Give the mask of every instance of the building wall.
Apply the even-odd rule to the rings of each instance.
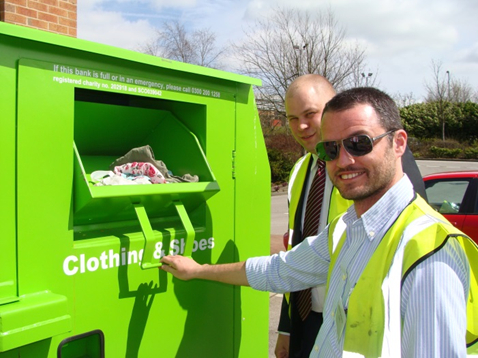
[[[77,37],[77,0],[0,0],[0,21],[43,30],[73,37]]]

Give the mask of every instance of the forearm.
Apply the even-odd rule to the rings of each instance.
[[[257,290],[274,292],[279,293],[294,292],[326,283],[330,260],[328,260],[329,251],[327,241],[320,244],[321,239],[328,238],[322,234],[316,239],[306,240],[289,251],[269,256],[249,258],[247,261],[247,276],[250,286]],[[315,245],[320,247],[310,247]]]
[[[243,286],[249,286],[246,274],[245,267],[245,262],[238,262],[235,263],[212,265],[207,264],[201,265],[201,268],[198,273],[198,279],[202,279],[220,282],[234,285]]]
[[[177,255],[178,256],[166,256],[161,259],[162,266],[159,268],[172,274],[176,277],[183,280],[200,279],[215,281],[234,285],[249,286],[245,270],[245,262],[241,262],[226,264],[211,265],[207,264],[202,265],[197,263],[192,259]]]

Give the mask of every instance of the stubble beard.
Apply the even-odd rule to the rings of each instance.
[[[384,160],[385,165],[379,167],[378,165],[373,168],[373,172],[367,169],[362,169],[365,175],[368,179],[365,184],[355,188],[353,187],[347,190],[347,186],[341,190],[340,186],[333,184],[336,186],[343,198],[354,201],[355,203],[367,200],[375,196],[381,196],[389,187],[395,175],[395,166],[393,165],[395,158],[393,157],[391,149],[387,151]],[[344,170],[354,170],[354,167],[349,167]]]

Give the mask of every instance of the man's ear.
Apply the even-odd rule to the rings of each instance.
[[[405,130],[401,129],[395,132],[394,139],[394,149],[397,155],[401,157],[404,153],[406,149],[407,145],[407,140],[408,136]]]

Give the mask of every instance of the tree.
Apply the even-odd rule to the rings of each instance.
[[[472,87],[465,81],[461,81],[458,79],[453,79],[451,76],[450,71],[447,71],[443,74],[441,61],[432,61],[433,79],[431,83],[424,83],[427,91],[427,102],[436,102],[438,110],[438,115],[440,119],[442,130],[442,140],[445,140],[445,122],[454,118],[455,108],[457,104],[463,103],[472,102],[477,100],[477,93],[473,91]]]
[[[209,29],[205,28],[193,31],[192,32],[186,29],[185,25],[176,20],[164,22],[161,28],[157,30],[157,36],[151,41],[140,46],[139,51],[156,56],[178,61],[214,68],[221,68],[220,60],[226,49],[216,47],[216,35]]]
[[[409,93],[405,94],[398,93],[393,96],[393,98],[399,108],[403,108],[417,103],[417,100],[412,92]]]
[[[249,28],[245,30],[245,40],[241,43],[232,46],[235,55],[241,65],[240,71],[248,75],[262,79],[264,85],[258,88],[258,103],[262,103],[268,110],[275,109],[280,115],[285,113],[283,105],[286,89],[293,80],[301,75],[311,73],[324,75],[337,90],[353,86],[361,77],[360,73],[365,73],[364,50],[355,42],[346,41],[345,31],[338,23],[331,11],[313,13],[292,9],[279,8],[274,10],[271,17],[259,20]]]
[[[446,109],[448,105],[450,97],[449,82],[445,80],[442,74],[442,64],[440,61],[436,62],[432,60],[433,79],[431,83],[424,83],[427,91],[427,102],[437,102],[438,115],[440,119],[441,124],[442,138],[443,142],[445,139],[445,131]],[[449,72],[447,71],[447,72],[449,76]]]
[[[464,103],[466,102],[473,101],[475,96],[474,92],[472,88],[466,81],[462,81],[458,79],[451,79],[450,84],[450,89],[449,100],[456,103],[460,102]],[[451,76],[448,70],[447,72],[449,78]]]

